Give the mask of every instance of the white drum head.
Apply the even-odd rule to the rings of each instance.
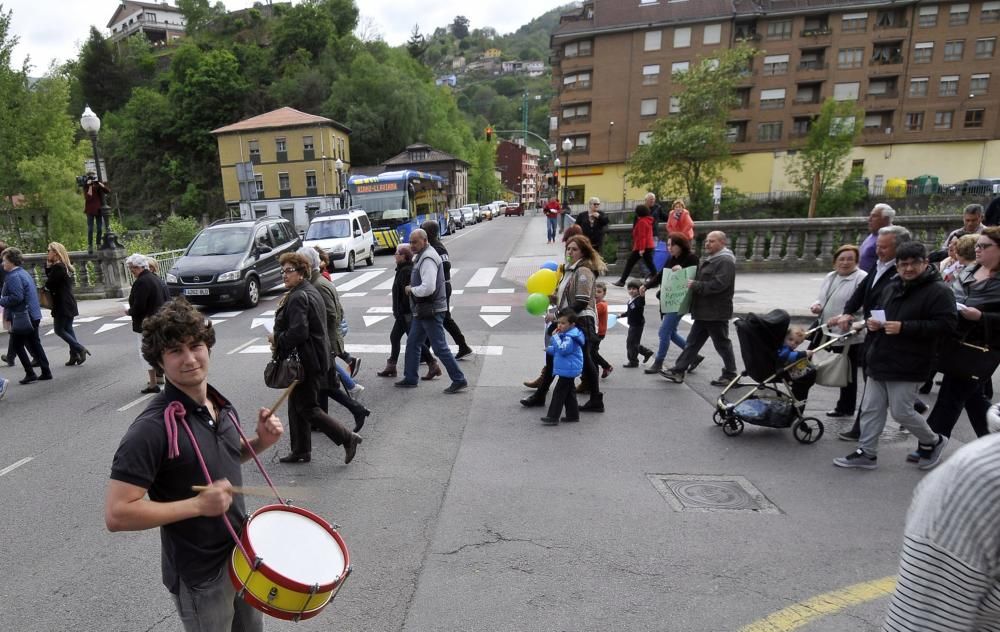
[[[311,519],[292,511],[272,510],[258,514],[250,522],[247,528],[247,537],[255,552],[269,568],[287,578],[308,585],[326,585],[333,582],[344,573],[346,566],[344,554],[338,543],[328,531]]]

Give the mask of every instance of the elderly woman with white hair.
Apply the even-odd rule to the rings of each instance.
[[[605,236],[609,223],[608,217],[600,209],[601,203],[599,197],[591,197],[588,203],[588,210],[577,215],[575,219],[577,225],[581,227],[583,235],[589,239],[595,251],[600,254],[602,250]]]
[[[142,324],[144,319],[156,313],[169,297],[165,293],[165,289],[159,279],[149,270],[149,260],[146,256],[137,253],[131,255],[126,259],[125,264],[134,278],[133,284],[129,296],[129,307],[126,313],[132,318],[132,330],[139,334],[140,358],[142,358],[141,350]],[[156,370],[148,365],[146,361],[142,359],[143,364],[147,366],[148,385],[139,392],[146,394],[159,392],[160,388],[157,382]]]

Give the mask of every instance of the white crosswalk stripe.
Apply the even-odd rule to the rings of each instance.
[[[392,350],[389,344],[346,344],[346,349],[349,353],[356,354],[371,353],[386,354]],[[474,355],[499,356],[503,354],[504,347],[500,345],[471,345]],[[250,345],[240,350],[238,354],[264,354],[271,355],[271,350],[270,345]],[[450,347],[453,353],[457,353],[458,347],[452,344]]]
[[[466,288],[475,287],[489,287],[498,271],[498,268],[492,267],[478,268],[470,280],[465,285]]]

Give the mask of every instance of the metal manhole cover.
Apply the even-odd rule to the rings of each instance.
[[[651,483],[675,511],[712,512],[747,512],[777,514],[782,513],[780,509],[770,501],[744,477],[727,475],[646,474]]]

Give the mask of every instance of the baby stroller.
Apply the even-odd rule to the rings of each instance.
[[[795,371],[803,370],[799,361],[783,367],[777,355],[788,331],[790,318],[785,310],[774,310],[765,315],[749,314],[746,318],[737,320],[735,324],[745,368],[742,374],[733,379],[719,395],[713,417],[715,424],[721,426],[726,436],[737,436],[743,432],[745,424],[774,428],[791,428],[796,440],[804,444],[814,443],[823,436],[824,426],[818,418],[801,416],[806,402],[798,401],[792,394],[790,382]],[[856,333],[853,329],[847,334],[832,337],[814,350],[820,350]],[[735,401],[729,402],[726,397],[732,390],[748,387],[752,389]],[[742,379],[747,377],[754,381],[748,382]]]

